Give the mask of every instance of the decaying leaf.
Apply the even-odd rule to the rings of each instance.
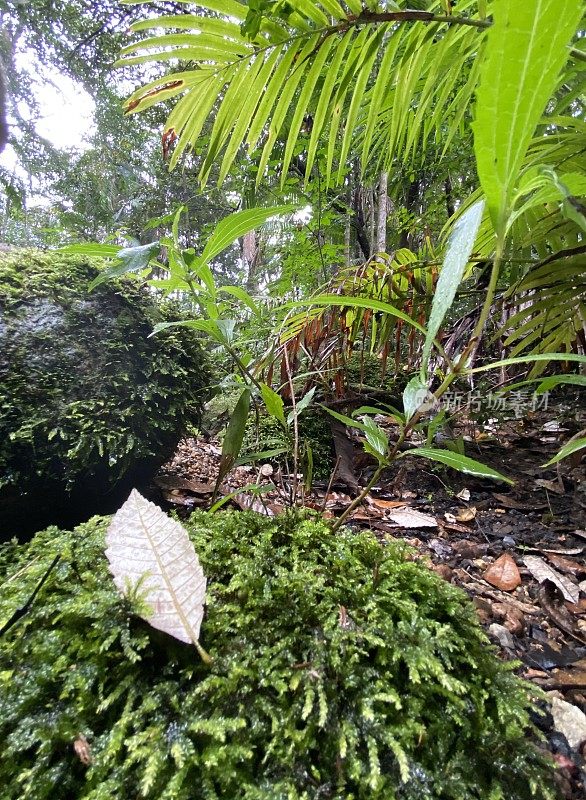
[[[525,565],[537,581],[541,583],[548,580],[555,584],[562,593],[565,599],[572,603],[577,603],[579,598],[579,587],[574,584],[551,567],[542,559],[536,556],[525,556],[523,560]]]
[[[92,761],[90,745],[84,734],[79,734],[73,744],[73,748],[75,753],[81,762],[81,763],[88,767]]]
[[[184,528],[134,489],[128,499],[113,517],[106,534],[107,555],[116,586],[124,595],[132,588],[139,586],[145,601],[151,611],[143,617],[150,625],[184,642],[194,644],[204,659],[209,659],[198,643],[200,628],[204,612],[206,580],[194,548]]]
[[[520,585],[522,581],[518,568],[513,558],[509,554],[504,553],[485,571],[483,578],[492,585],[504,591],[512,591]]]

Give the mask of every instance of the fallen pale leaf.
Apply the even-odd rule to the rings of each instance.
[[[540,584],[548,580],[555,584],[562,593],[565,599],[572,603],[578,603],[580,589],[567,578],[559,573],[550,566],[542,559],[536,556],[525,556],[523,560],[525,564],[533,576]]]
[[[457,521],[455,515],[450,512],[444,512],[444,517],[448,523],[455,524]]]
[[[508,554],[504,552],[485,572],[482,577],[492,585],[504,591],[512,591],[520,585],[522,581],[518,568],[513,558]]]
[[[463,488],[456,496],[457,498],[462,500],[466,502],[470,500],[471,495],[469,489],[465,488]]]
[[[402,527],[409,528],[434,527],[438,527],[438,523],[434,517],[409,508],[393,510],[389,512],[388,517],[394,522]]]
[[[204,615],[206,580],[193,545],[181,524],[167,516],[158,506],[148,501],[133,489],[129,498],[112,518],[106,534],[106,553],[116,585],[123,595],[137,588],[141,591],[147,610],[141,616],[154,627],[186,643],[192,643],[201,651],[198,641],[201,623]]]

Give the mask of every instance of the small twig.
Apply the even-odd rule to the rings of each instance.
[[[48,568],[37,584],[34,590],[25,603],[21,607],[17,608],[11,617],[4,625],[0,631],[0,636],[4,635],[18,620],[26,614],[52,571],[62,556],[56,555]]]
[[[371,491],[376,484],[383,471],[388,465],[386,462],[378,466],[369,482],[362,491],[335,522],[332,527],[332,532],[336,532],[343,524],[348,517],[363,501]]]
[[[291,504],[295,506],[297,501],[298,481],[299,440],[299,431],[294,387],[291,372],[287,346],[285,345],[283,352],[287,376],[287,380],[291,397],[293,420],[293,431],[294,435],[293,448],[293,456],[294,460],[293,467],[293,478]]]
[[[332,485],[337,472],[340,461],[340,456],[338,456],[334,467],[331,473],[325,494],[323,503],[319,512],[323,514],[326,509],[327,502],[327,498],[331,490]]]

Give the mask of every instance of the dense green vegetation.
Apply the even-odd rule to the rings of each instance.
[[[12,245],[38,247],[0,257],[0,520],[9,531],[40,528],[34,513],[52,512],[57,523],[26,545],[3,546],[2,623],[24,606],[23,616],[5,630],[0,653],[0,782],[5,800],[176,798],[180,800],[525,800],[547,797],[548,773],[531,733],[529,690],[495,657],[466,597],[402,551],[342,524],[380,479],[407,454],[496,481],[512,479],[464,453],[463,441],[435,442],[446,419],[445,399],[456,386],[511,389],[586,384],[586,169],[583,8],[579,0],[398,0],[211,0],[113,4],[98,0],[53,0],[0,6],[0,150],[9,131],[0,172],[0,238]],[[223,445],[216,491],[238,458],[260,449],[277,450],[285,498],[298,505],[304,480],[327,478],[334,458],[329,423],[357,430],[371,466],[365,487],[343,464],[353,500],[331,525],[292,514],[272,521],[249,514],[193,515],[186,523],[209,581],[202,643],[213,664],[139,620],[139,590],[117,593],[104,556],[105,519],[93,519],[69,533],[59,515],[75,504],[84,518],[114,509],[122,494],[153,472],[202,412],[203,392],[212,381],[216,396],[207,413]],[[95,131],[62,151],[38,133],[44,105],[36,90],[56,72],[81,84],[95,102]],[[560,459],[586,448],[584,430],[559,453]]]
[[[4,578],[0,614],[4,618],[25,601],[56,556],[61,557],[29,611],[6,633],[0,657],[0,729],[4,745],[0,757],[0,779],[5,800],[132,798],[230,800],[343,800],[475,800],[547,797],[547,777],[529,731],[527,688],[496,658],[465,595],[410,558],[401,545],[381,546],[371,534],[342,531],[334,538],[324,522],[291,515],[272,520],[249,513],[220,513],[216,515],[194,514],[187,525],[209,583],[201,642],[214,660],[210,667],[201,662],[194,648],[169,641],[132,615],[132,604],[118,596],[103,550],[106,520],[96,518],[71,533],[50,528],[28,545],[3,547]],[[73,752],[74,741],[87,742],[85,764]]]

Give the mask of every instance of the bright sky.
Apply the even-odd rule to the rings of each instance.
[[[38,88],[36,93],[42,108],[42,119],[37,126],[38,132],[60,149],[74,148],[79,149],[85,149],[88,145],[88,138],[93,132],[93,119],[94,103],[85,90],[65,76],[55,73],[49,77],[52,85],[46,84]]]
[[[29,54],[18,54],[19,66],[25,66],[33,75],[41,75],[42,79],[34,80],[33,91],[40,105],[41,117],[37,125],[37,131],[59,149],[73,148],[83,150],[89,146],[89,138],[93,132],[93,118],[94,102],[84,89],[67,77],[45,67],[40,67]],[[0,164],[10,169],[15,169],[16,159],[13,149],[8,146],[0,157]],[[26,119],[27,109],[21,105],[20,112]]]

